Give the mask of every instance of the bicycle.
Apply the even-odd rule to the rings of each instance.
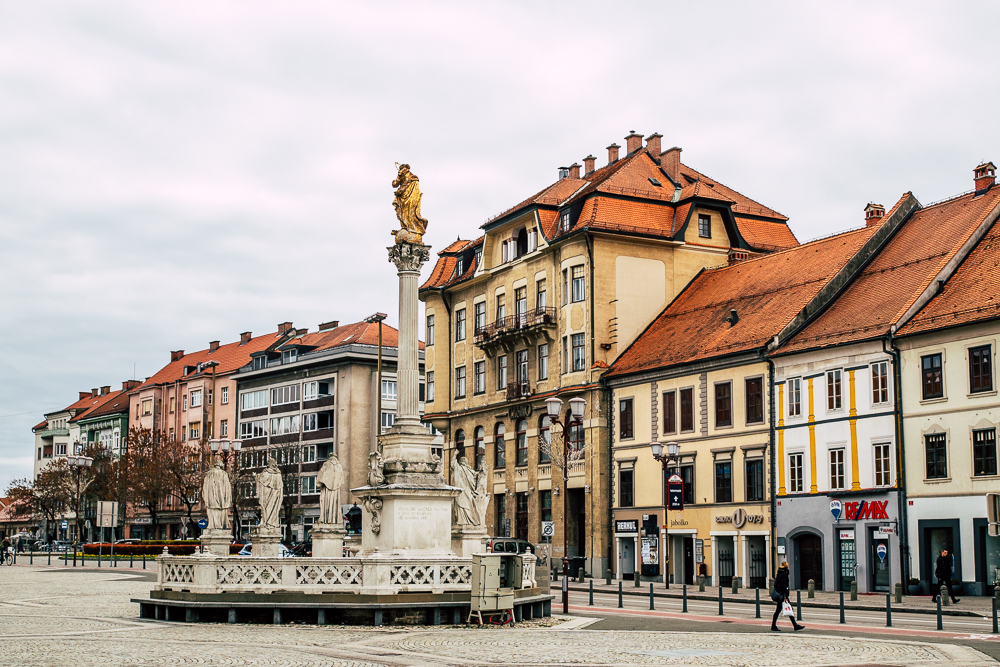
[[[8,549],[0,551],[0,567],[4,564],[12,566],[14,558],[12,551],[13,547],[9,547]]]

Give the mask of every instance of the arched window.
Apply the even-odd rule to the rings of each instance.
[[[474,431],[474,436],[475,458],[474,465],[477,470],[481,468],[485,459],[485,448],[484,444],[485,432],[483,426],[477,426]]]
[[[527,441],[527,421],[523,419],[517,422],[516,427],[516,465],[520,466],[527,465],[528,454]]]
[[[549,463],[551,460],[546,448],[551,446],[551,433],[550,431],[551,419],[546,413],[540,418],[539,425],[539,463]]]
[[[494,447],[495,451],[494,468],[497,469],[504,468],[506,458],[505,429],[504,422],[496,423],[494,435]]]
[[[465,456],[464,447],[465,449],[465,437],[464,430],[458,429],[455,434],[455,449],[460,457]]]

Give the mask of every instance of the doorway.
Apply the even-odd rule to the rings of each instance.
[[[620,548],[620,569],[623,579],[634,579],[635,571],[635,538],[619,538]]]
[[[823,590],[822,579],[823,581],[822,542],[818,535],[807,534],[796,538],[796,553],[798,578],[797,587],[801,589],[806,587],[810,579],[814,581],[817,590]]]
[[[870,538],[871,552],[870,558],[872,573],[871,590],[877,592],[889,592],[891,588],[891,555],[887,536],[879,536],[877,529],[872,529]]]
[[[688,537],[683,538],[683,583],[689,585],[693,585],[694,581],[694,573],[695,569],[694,556],[694,538]]]

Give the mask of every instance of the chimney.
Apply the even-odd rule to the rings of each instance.
[[[682,149],[678,147],[674,147],[669,149],[660,155],[661,163],[661,167],[670,179],[677,185],[681,185],[680,178],[680,156]]]
[[[87,391],[81,391],[83,392],[79,392],[79,399],[77,400],[80,400],[91,397],[91,392]]]
[[[91,393],[91,397],[98,397],[99,395],[99,389],[97,388],[92,388]]]
[[[339,320],[334,320],[325,323],[321,323],[317,329],[321,332],[332,330],[339,326]]]
[[[569,167],[558,167],[558,180],[563,180],[569,176]]]
[[[880,224],[885,214],[885,210],[883,206],[879,204],[870,203],[864,208],[866,227],[872,227]]]
[[[129,380],[122,383],[122,390],[126,392],[136,388],[141,385],[141,381],[137,380]]]
[[[308,333],[308,328],[300,328],[294,330],[294,334],[298,336],[304,335]]]
[[[575,179],[580,179],[580,174],[581,164],[574,162],[569,168],[569,177]]]
[[[170,359],[172,363],[180,359],[184,356],[184,350],[178,350],[173,352],[172,350]]]
[[[110,386],[102,386],[100,389],[100,395],[103,396],[109,394],[110,390]]]
[[[658,160],[661,152],[661,142],[662,134],[654,133],[646,138],[646,150],[654,160]]]
[[[289,332],[294,328],[292,322],[286,322],[278,324],[278,334],[285,334]]]
[[[625,137],[626,143],[626,154],[629,155],[640,148],[642,145],[642,135],[637,133],[633,130]]]
[[[608,153],[608,164],[611,164],[615,162],[619,159],[619,152],[620,146],[614,143],[607,147]]]
[[[210,341],[209,348],[209,353],[214,352],[218,349],[220,345],[218,340],[214,341]]]
[[[584,173],[589,174],[595,171],[595,165],[596,159],[592,154],[584,158]]]
[[[244,345],[250,341],[252,337],[252,333],[248,331],[249,332],[244,332],[240,334],[240,345]]]
[[[995,184],[995,165],[991,162],[985,162],[976,167],[974,171],[975,175],[975,192],[981,192],[986,191]]]

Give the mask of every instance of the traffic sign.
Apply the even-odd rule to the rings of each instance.
[[[550,538],[554,536],[554,521],[542,521],[542,537]]]
[[[667,488],[668,496],[668,510],[680,511],[684,509],[683,494],[683,480],[679,475],[673,474],[668,480]]]
[[[199,519],[197,523],[199,527],[203,530],[208,527],[208,523],[207,519],[201,518],[203,519]]]
[[[880,561],[884,561],[887,555],[887,548],[884,543],[880,543],[877,547],[877,554],[880,560]]]
[[[64,529],[68,529],[69,523],[68,525],[68,521],[62,521],[61,524],[61,528]]]

